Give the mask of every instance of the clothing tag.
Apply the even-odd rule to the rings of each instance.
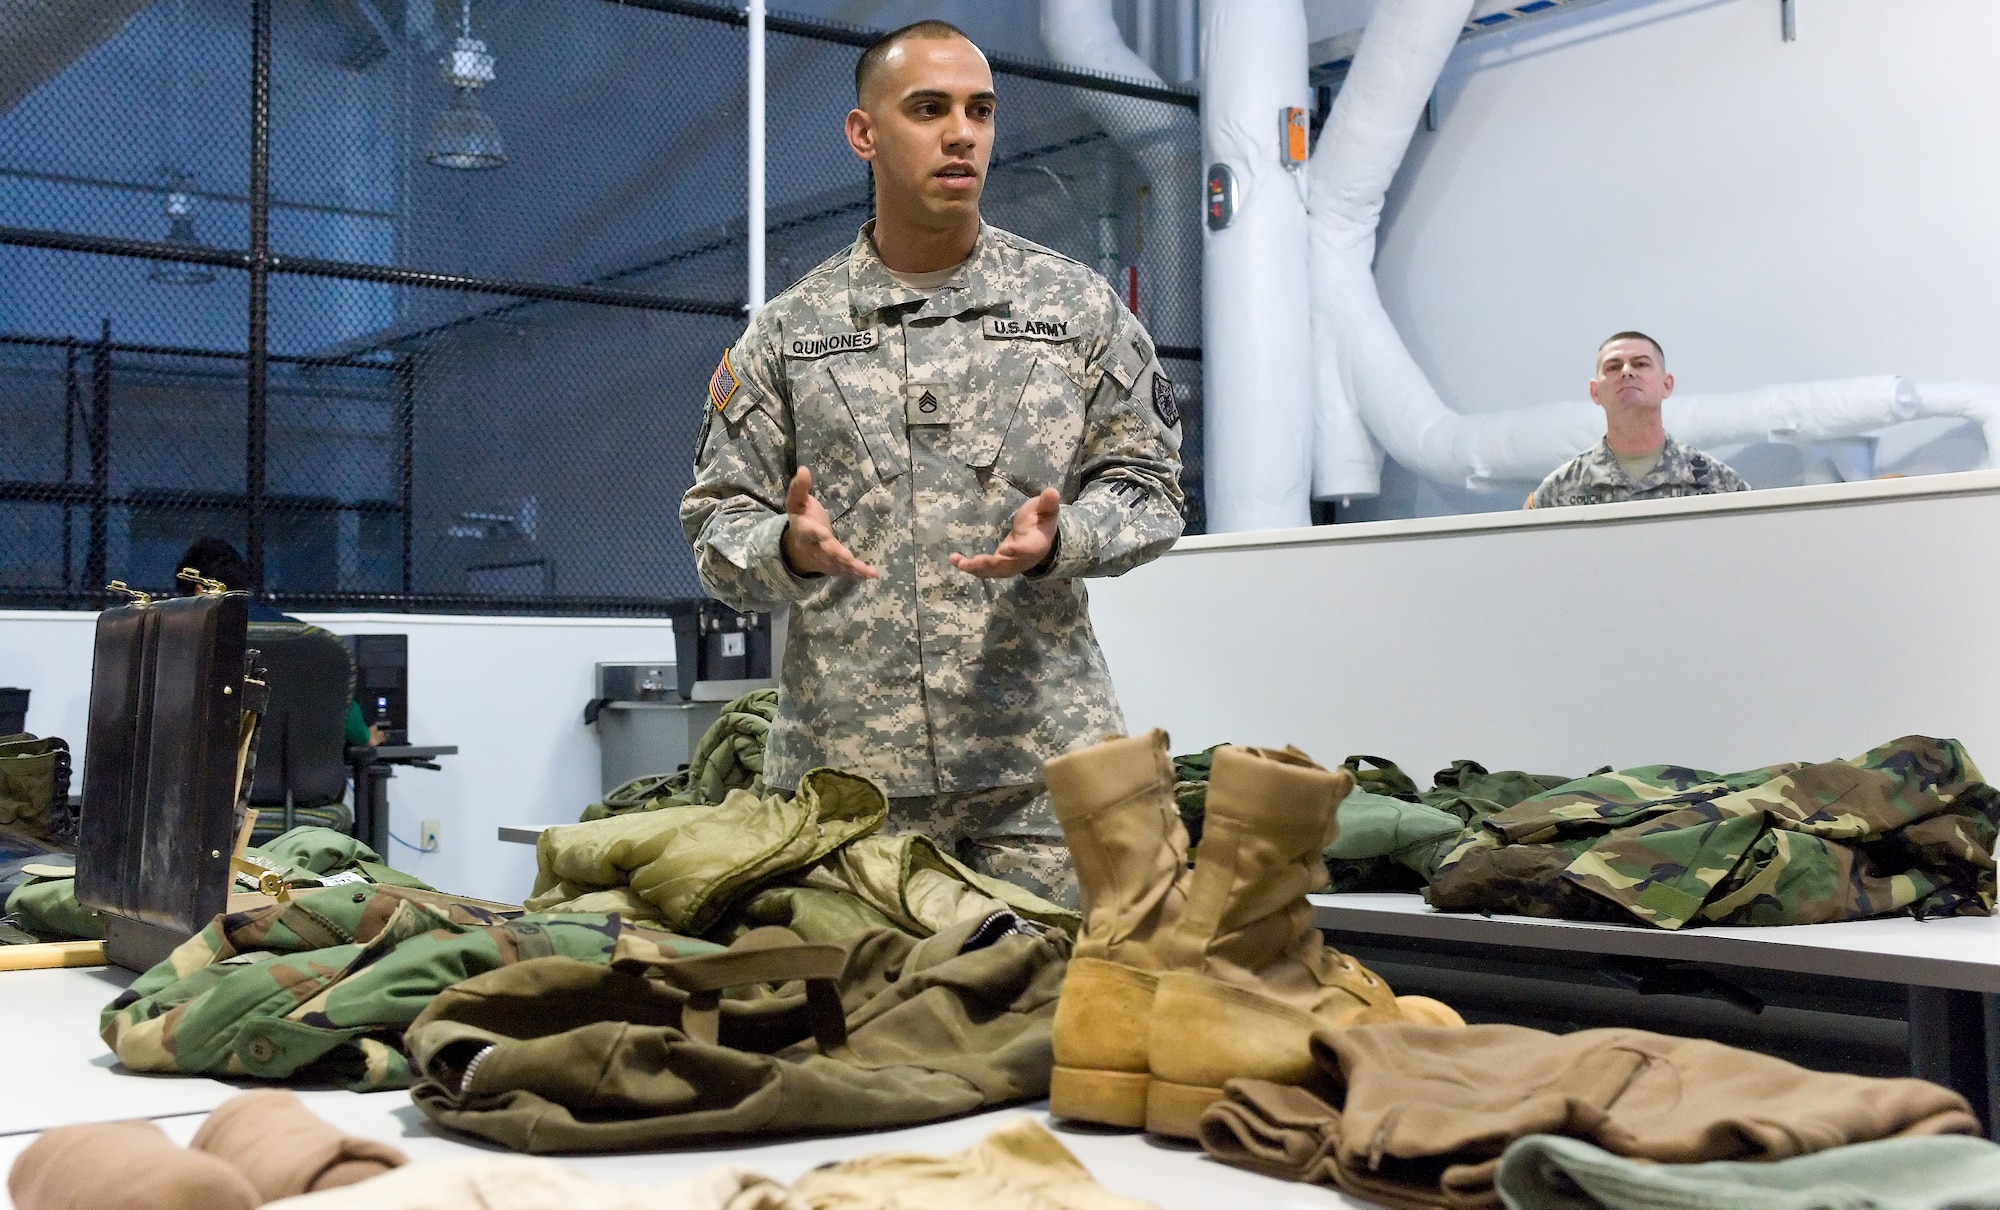
[[[1021,318],[990,316],[984,321],[984,335],[989,339],[1034,339],[1054,342],[1067,341],[1080,334],[1067,319],[1053,318]]]
[[[360,870],[349,870],[319,878],[321,886],[334,886],[353,883],[367,883],[368,879]]]
[[[952,423],[954,419],[950,409],[951,393],[947,384],[917,382],[906,385],[906,425],[939,425]]]
[[[813,359],[836,353],[859,351],[875,348],[879,341],[879,333],[872,329],[864,332],[833,333],[824,335],[796,337],[787,344],[785,355],[793,359]]]

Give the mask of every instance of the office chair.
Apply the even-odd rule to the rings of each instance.
[[[249,805],[261,811],[250,843],[261,846],[297,825],[312,824],[350,833],[353,817],[342,801],[349,775],[344,727],[353,690],[354,671],[347,649],[338,637],[310,624],[291,622],[250,622],[245,645],[259,653],[269,694],[259,737]]]

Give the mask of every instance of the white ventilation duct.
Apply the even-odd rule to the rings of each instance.
[[[1283,110],[1308,107],[1307,28],[1301,0],[1229,0],[1204,6],[1202,124],[1204,160],[1209,173],[1226,172],[1233,181],[1234,214],[1226,226],[1205,223],[1203,267],[1204,429],[1208,526],[1213,533],[1309,525],[1313,421],[1308,278],[1303,252],[1308,235],[1303,165],[1289,170],[1282,161]]]
[[[1182,216],[1182,221],[1147,222],[1139,267],[1142,312],[1157,343],[1193,347],[1202,343],[1200,314],[1188,269],[1199,261],[1194,226],[1183,217],[1199,213],[1201,176],[1199,132],[1194,114],[1176,104],[1143,101],[1080,89],[1070,95],[1141,168],[1150,190],[1150,206],[1154,214]],[[1066,67],[1169,87],[1155,71],[1123,42],[1109,0],[1041,0],[1041,35],[1051,57]]]
[[[1472,6],[1464,0],[1380,0],[1310,162],[1313,371],[1316,413],[1313,494],[1321,498],[1367,495],[1377,490],[1380,454],[1357,430],[1356,417],[1398,463],[1434,481],[1476,486],[1537,480],[1600,438],[1604,414],[1590,402],[1555,403],[1486,414],[1461,415],[1447,408],[1412,357],[1382,305],[1372,269],[1383,199]],[[1857,435],[1920,416],[1964,416],[1984,425],[1990,455],[2000,448],[2000,390],[1981,384],[1951,384],[1919,390],[1903,379],[1883,377],[1769,387],[1739,394],[1669,399],[1662,413],[1668,431],[1695,446],[1714,446],[1766,439],[1805,442]],[[1209,349],[1220,343],[1211,329]]]

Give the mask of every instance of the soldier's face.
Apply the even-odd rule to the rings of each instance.
[[[963,38],[908,38],[892,48],[871,82],[860,106],[847,116],[847,136],[856,154],[873,165],[880,200],[914,222],[944,230],[975,219],[990,156],[995,106],[991,72],[981,51]]]
[[[1649,342],[1627,338],[1608,343],[1599,350],[1597,373],[1589,385],[1591,397],[1600,406],[1619,409],[1657,407],[1672,393],[1674,379],[1664,369],[1658,353]]]

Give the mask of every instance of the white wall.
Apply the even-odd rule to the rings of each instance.
[[[1612,0],[1577,13],[1461,45],[1440,83],[1440,130],[1418,134],[1391,198],[1377,270],[1387,307],[1448,403],[1473,413],[1584,395],[1595,343],[1618,328],[1640,327],[1661,339],[1682,391],[1727,391],[1780,382],[1892,372],[1924,380],[2000,379],[2000,296],[1990,286],[2000,268],[2000,228],[1992,220],[1992,199],[2000,193],[2000,157],[1988,153],[1988,127],[2000,107],[2000,77],[1990,59],[2000,35],[2000,6],[1985,0],[1808,0],[1798,5],[1798,41],[1782,42],[1777,0]]]
[[[1187,538],[1168,556],[1115,580],[1092,582],[1093,615],[1131,729],[1166,726],[1179,753],[1221,742],[1299,746],[1327,764],[1363,752],[1395,760],[1422,783],[1454,758],[1561,775],[1671,761],[1722,772],[1784,761],[1844,758],[1911,732],[1961,739],[1991,775],[2000,771],[2000,641],[1992,622],[2000,575],[1986,539],[2000,530],[2000,471],[1431,521],[1391,521],[1266,534]]]
[[[389,784],[392,832],[413,843],[420,819],[441,821],[441,851],[425,856],[392,842],[388,861],[446,890],[517,903],[528,892],[535,867],[531,848],[497,841],[498,824],[571,822],[599,792],[598,741],[581,720],[582,708],[591,695],[595,662],[672,659],[674,648],[671,623],[663,619],[558,619],[376,614],[299,615],[336,633],[403,633],[409,635],[412,742],[459,745],[459,755],[441,758],[442,771],[401,770]],[[29,730],[63,736],[81,751],[86,731],[94,613],[0,610],[0,684],[31,688]]]

